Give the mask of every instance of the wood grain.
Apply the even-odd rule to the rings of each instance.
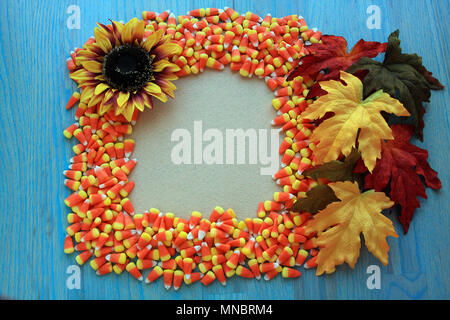
[[[241,12],[252,11],[261,15],[270,12],[274,17],[297,13],[303,15],[310,27],[317,27],[324,33],[344,35],[352,47],[360,39],[384,41],[391,32],[398,28],[405,52],[416,52],[423,57],[423,62],[445,86],[449,85],[448,21],[449,5],[448,0],[424,1],[389,1],[385,0],[343,1],[318,0],[313,1],[98,1],[94,4],[87,0],[41,1],[7,0],[0,7],[0,56],[0,112],[0,162],[3,169],[0,191],[0,296],[19,299],[369,299],[448,299],[450,286],[449,269],[449,183],[448,156],[450,136],[449,97],[448,90],[433,93],[425,117],[425,142],[416,144],[429,150],[431,166],[438,171],[444,187],[438,193],[427,189],[428,200],[423,200],[408,234],[389,241],[391,248],[389,265],[381,268],[381,290],[368,290],[366,284],[366,267],[380,263],[364,249],[354,271],[343,265],[333,275],[316,277],[313,271],[305,271],[300,279],[293,281],[284,280],[279,277],[268,283],[254,280],[231,279],[225,288],[217,283],[205,288],[199,284],[176,292],[164,290],[161,280],[151,286],[145,286],[126,275],[109,275],[101,279],[87,266],[82,268],[81,290],[68,290],[66,286],[66,267],[75,264],[74,255],[66,256],[63,252],[67,210],[62,201],[70,193],[63,185],[63,172],[71,155],[71,142],[66,141],[62,134],[63,129],[73,122],[73,110],[66,113],[64,106],[76,86],[68,77],[65,61],[71,49],[82,44],[90,36],[97,21],[106,22],[108,18],[127,20],[146,10],[162,11],[168,9],[179,15],[193,8],[230,6]],[[381,8],[382,22],[380,30],[369,30],[366,26],[366,8],[373,3]],[[66,27],[67,7],[73,3],[81,8],[81,30],[70,30]],[[402,229],[394,217],[396,230]]]

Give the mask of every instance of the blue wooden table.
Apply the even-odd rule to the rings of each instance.
[[[361,37],[367,40],[385,41],[390,33],[398,27],[404,51],[421,55],[425,66],[445,85],[449,86],[448,17],[450,13],[448,0],[410,1],[365,0],[361,1],[333,1],[329,0],[299,1],[100,1],[76,0],[47,1],[3,0],[0,9],[0,160],[2,171],[0,186],[0,296],[9,298],[30,299],[446,299],[450,297],[449,252],[449,163],[450,119],[447,105],[450,101],[448,90],[433,93],[425,118],[424,143],[416,143],[430,151],[430,165],[438,171],[443,187],[438,193],[427,190],[428,200],[422,200],[409,233],[396,239],[390,238],[390,264],[385,268],[364,248],[354,271],[343,265],[333,275],[316,277],[313,270],[304,272],[301,278],[293,281],[283,280],[280,276],[270,282],[232,278],[224,288],[218,282],[206,288],[199,284],[166,293],[161,280],[146,287],[126,274],[119,276],[112,274],[99,279],[87,265],[81,269],[81,289],[69,290],[66,285],[68,266],[75,264],[74,255],[66,256],[63,252],[67,210],[62,201],[70,193],[63,185],[63,172],[71,155],[72,143],[64,139],[62,130],[73,122],[73,110],[66,112],[64,106],[76,86],[68,77],[65,63],[68,53],[91,36],[96,22],[106,22],[108,18],[125,21],[136,16],[140,17],[143,10],[163,11],[169,9],[176,14],[185,14],[188,10],[203,7],[232,7],[241,12],[252,11],[260,15],[280,16],[297,13],[304,16],[309,26],[318,28],[325,34],[344,35],[352,47]],[[366,283],[368,277],[367,268],[371,265],[381,265],[381,289],[369,290]],[[70,16],[69,5],[77,5],[80,9],[81,29],[67,29],[67,20]],[[367,10],[371,4],[380,7],[381,20],[380,29],[368,29],[367,20],[373,12]],[[396,230],[402,229],[394,217]]]

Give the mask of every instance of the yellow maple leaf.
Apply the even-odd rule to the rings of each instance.
[[[386,240],[387,236],[398,237],[391,220],[382,214],[382,210],[392,207],[394,203],[383,193],[370,190],[361,194],[357,182],[346,181],[327,184],[332,188],[340,202],[333,202],[313,217],[306,227],[306,234],[317,233],[315,244],[320,247],[316,262],[317,262],[316,276],[325,273],[334,273],[336,265],[347,263],[352,269],[358,259],[361,246],[360,234],[362,233],[368,250],[385,265],[387,266],[389,246]]]
[[[398,100],[391,97],[386,93],[380,90],[363,100],[363,86],[361,81],[356,77],[341,70],[340,76],[346,85],[334,80],[324,81],[319,84],[323,90],[327,91],[326,95],[320,97],[301,114],[302,118],[313,120],[322,118],[327,112],[333,112],[334,116],[322,122],[312,133],[310,140],[315,142],[320,141],[315,150],[316,162],[320,164],[338,159],[341,153],[347,157],[358,140],[358,149],[367,168],[371,173],[375,166],[377,158],[381,158],[381,145],[382,139],[393,140],[392,131],[380,113],[382,111],[394,114],[398,116],[409,116],[410,114]]]

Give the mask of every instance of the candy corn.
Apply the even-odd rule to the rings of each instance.
[[[135,109],[130,120],[112,110],[101,113],[99,100],[86,100],[87,91],[73,93],[66,106],[68,110],[78,103],[75,113],[76,122],[67,127],[62,134],[69,139],[75,137],[74,156],[70,161],[69,169],[64,172],[64,183],[72,193],[63,201],[71,210],[67,217],[67,235],[64,241],[64,252],[68,254],[78,250],[77,262],[81,265],[88,262],[98,275],[126,272],[141,282],[144,278],[140,270],[152,269],[144,283],[151,283],[163,275],[165,288],[179,290],[183,281],[187,285],[199,281],[208,286],[216,279],[225,286],[227,278],[235,276],[260,279],[263,272],[265,280],[270,280],[279,273],[285,278],[300,277],[300,272],[292,267],[303,265],[307,268],[315,268],[318,252],[314,240],[315,234],[306,236],[303,225],[312,217],[309,213],[297,213],[288,211],[296,200],[318,183],[301,174],[315,164],[314,152],[315,144],[307,140],[316,126],[300,117],[311,101],[305,98],[315,79],[305,76],[287,80],[288,73],[299,64],[299,58],[309,53],[303,42],[318,43],[321,37],[320,31],[310,29],[298,14],[276,19],[270,15],[260,16],[251,12],[241,13],[227,7],[222,10],[217,8],[200,8],[178,17],[168,11],[160,12],[144,11],[142,15],[145,22],[144,38],[148,38],[158,30],[182,48],[174,51],[167,58],[179,68],[174,74],[180,77],[203,72],[205,67],[221,70],[228,66],[242,77],[256,76],[262,79],[274,94],[272,106],[278,112],[271,124],[280,127],[280,133],[285,135],[279,151],[282,156],[282,167],[272,177],[283,190],[273,193],[273,198],[260,201],[256,209],[257,217],[239,221],[232,209],[214,208],[208,218],[195,210],[187,220],[153,208],[145,212],[136,212],[129,198],[135,184],[130,175],[138,161],[132,158],[136,142],[129,137],[140,113]],[[74,72],[82,66],[76,54],[82,49],[75,49],[67,61],[69,72]],[[96,43],[96,39],[92,36],[86,44]]]

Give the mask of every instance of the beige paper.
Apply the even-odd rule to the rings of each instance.
[[[138,163],[130,177],[135,181],[136,185],[130,196],[136,212],[142,212],[152,207],[157,208],[164,212],[172,212],[177,216],[188,218],[193,210],[199,211],[207,218],[215,206],[234,209],[239,219],[256,216],[258,202],[272,199],[274,191],[283,191],[269,176],[260,175],[260,164],[247,164],[235,165],[202,164],[198,165],[188,164],[175,165],[171,159],[172,148],[178,143],[171,141],[172,132],[179,128],[186,128],[194,141],[194,121],[202,121],[203,133],[210,128],[218,128],[225,137],[225,129],[267,129],[270,138],[271,120],[277,115],[270,103],[274,96],[262,79],[255,78],[245,79],[226,68],[222,71],[206,70],[203,74],[187,76],[174,82],[177,87],[175,98],[165,103],[155,102],[154,109],[141,113],[131,137],[135,140],[135,150],[131,158],[137,158]],[[209,143],[204,141],[203,148]],[[279,135],[279,143],[283,135]],[[192,154],[194,142],[192,141]]]

